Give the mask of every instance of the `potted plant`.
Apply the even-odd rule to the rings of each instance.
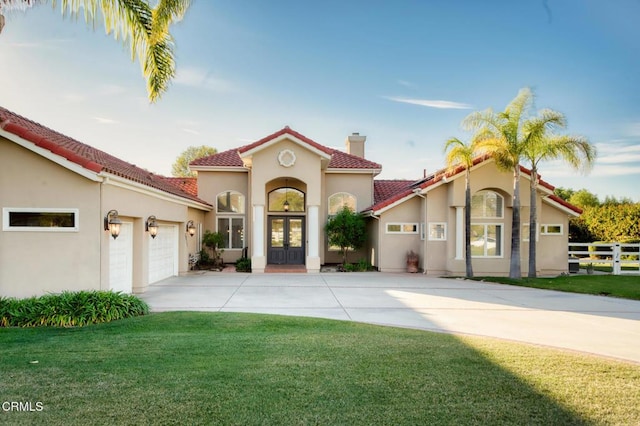
[[[419,255],[412,250],[410,250],[407,254],[406,265],[407,263],[407,272],[412,273],[417,273],[419,269]]]

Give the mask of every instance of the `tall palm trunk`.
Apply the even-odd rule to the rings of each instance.
[[[528,277],[535,278],[537,275],[536,269],[537,245],[536,237],[537,231],[537,199],[538,177],[536,168],[534,166],[531,171],[530,198],[530,209],[529,232],[529,252],[528,273]]]
[[[466,187],[465,192],[465,249],[466,271],[466,277],[473,277],[472,261],[471,246],[471,200],[470,177],[470,169],[471,168],[467,167],[466,172],[466,176],[465,183]]]
[[[512,218],[511,241],[511,253],[509,278],[519,279],[522,278],[521,272],[520,251],[520,223],[521,225],[520,216],[520,167],[519,163],[516,163],[514,169],[513,195]]]

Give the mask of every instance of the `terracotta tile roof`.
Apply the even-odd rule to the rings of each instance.
[[[395,196],[405,191],[410,188],[415,181],[405,180],[374,180],[374,205],[378,203],[382,202]]]
[[[197,197],[198,193],[197,178],[193,177],[164,177],[163,179],[187,193]]]
[[[171,183],[163,176],[155,174],[113,156],[105,152],[92,147],[12,112],[0,106],[0,127],[5,131],[13,134],[55,154],[59,155],[80,166],[95,173],[105,172],[113,174],[137,183],[203,204],[210,205],[191,193],[184,191]]]
[[[452,170],[446,168],[442,169],[423,179],[415,181],[399,180],[374,180],[374,204],[363,211],[376,212],[410,195],[416,188],[423,189],[443,181],[445,177],[449,179],[461,173],[465,170],[461,165]],[[552,194],[548,198],[579,214],[583,213],[581,209]],[[553,191],[555,187],[542,179],[539,174],[539,185]],[[473,164],[474,166],[483,162],[491,157],[484,155],[475,158]],[[524,166],[520,166],[521,171],[530,176],[532,171]]]
[[[290,127],[286,127],[268,136],[248,145],[222,152],[193,161],[190,165],[197,166],[224,167],[244,167],[240,154],[248,151],[286,134],[290,135],[327,154],[331,155],[331,159],[327,168],[344,169],[368,169],[377,170],[383,167],[379,164],[357,156],[324,146],[289,128]]]
[[[190,163],[190,165],[197,166],[226,167],[244,167],[243,163],[238,153],[238,149],[236,148],[211,155],[203,158],[197,159]]]

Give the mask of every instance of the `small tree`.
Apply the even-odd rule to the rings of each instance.
[[[172,166],[172,175],[176,177],[195,177],[197,174],[189,169],[189,164],[193,161],[197,159],[206,157],[218,153],[215,148],[204,145],[200,146],[190,146],[177,157],[175,162]]]
[[[328,239],[329,245],[340,247],[340,252],[343,256],[343,265],[347,265],[347,254],[349,250],[356,250],[360,248],[364,245],[366,237],[366,227],[364,219],[360,214],[356,213],[349,208],[345,206],[334,217],[330,218],[325,227],[325,229]]]
[[[206,230],[203,236],[202,242],[204,246],[211,250],[212,256],[208,258],[212,264],[213,268],[222,268],[224,263],[222,258],[222,254],[224,251],[224,244],[225,240],[223,235],[218,232],[213,232]]]

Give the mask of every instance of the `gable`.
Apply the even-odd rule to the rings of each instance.
[[[56,163],[88,178],[97,181],[101,181],[102,177],[110,175],[122,178],[134,184],[138,184],[191,201],[202,204],[207,204],[196,196],[174,185],[163,176],[155,174],[67,136],[12,112],[0,106],[0,135]]]

